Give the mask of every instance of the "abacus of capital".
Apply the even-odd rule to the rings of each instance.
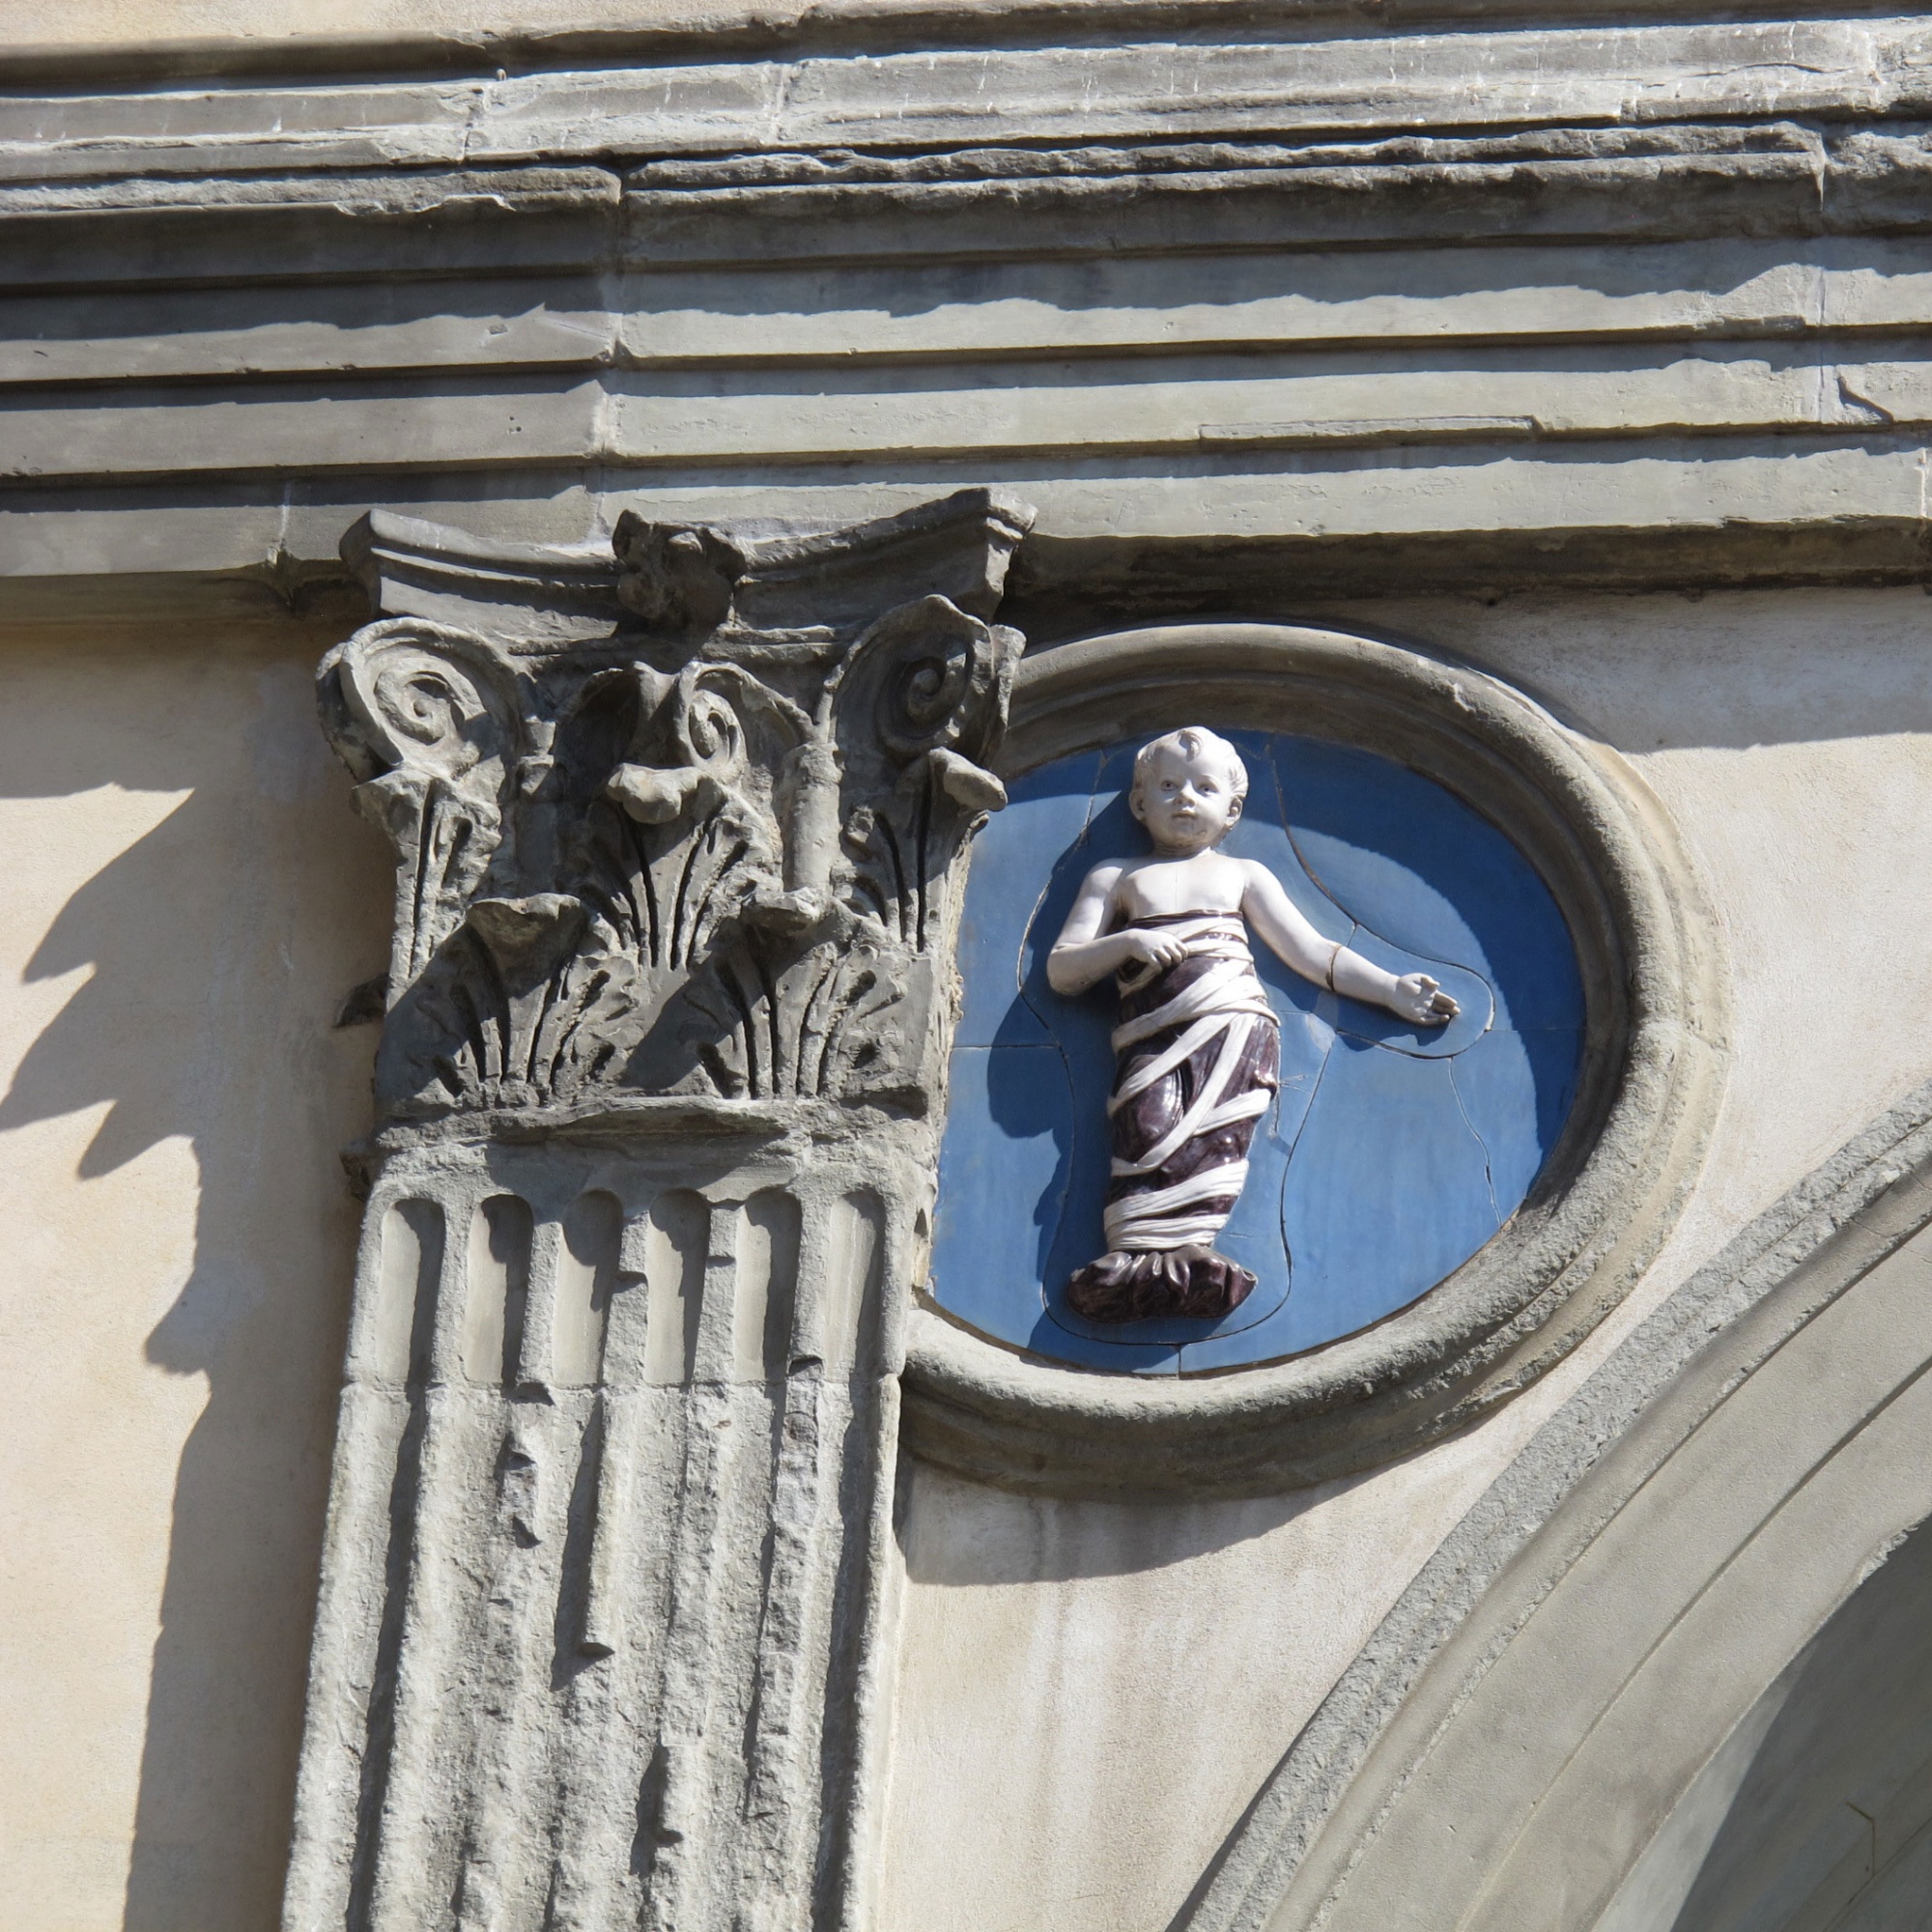
[[[324,724],[396,853],[395,921],[374,1133],[351,1157],[368,1190],[337,1446],[285,1919],[288,1932],[615,1927],[772,1932],[865,1923],[891,1585],[888,1558],[904,1317],[926,1239],[951,1014],[954,911],[971,835],[1005,797],[989,771],[1023,639],[989,621],[1029,509],[970,490],[889,521],[773,535],[623,520],[605,553],[479,544],[454,531],[374,513],[345,542],[381,612],[322,664]]]

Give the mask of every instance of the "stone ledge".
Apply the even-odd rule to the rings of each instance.
[[[875,51],[881,44],[938,46],[1176,33],[1201,34],[1222,28],[1264,33],[1494,22],[1492,0],[812,0],[759,5],[757,0],[629,0],[601,23],[553,28],[481,23],[464,30],[414,23],[308,32],[309,11],[281,0],[278,6],[236,5],[236,30],[126,42],[103,37],[38,38],[0,52],[0,80],[14,84],[260,75],[280,77],[382,71],[459,70],[489,65],[530,67],[585,61],[668,60],[733,53]],[[1525,22],[1697,20],[1714,11],[1702,0],[1628,0],[1612,9],[1596,0],[1547,0],[1520,10]],[[1793,20],[1843,14],[1842,0],[1785,0],[1779,12]]]
[[[1003,615],[1042,646],[1092,631],[1095,622],[1228,615],[1262,620],[1318,602],[1384,594],[1392,582],[1417,594],[1500,596],[1534,590],[1688,591],[1833,585],[1932,584],[1932,525],[1919,518],[1874,513],[1822,516],[1812,523],[1777,521],[1617,526],[1589,529],[1283,535],[1237,542],[1221,538],[1032,535],[1018,549]],[[367,597],[343,565],[333,558],[286,556],[238,565],[197,556],[194,539],[180,535],[178,569],[118,570],[112,548],[74,554],[71,573],[25,570],[6,576],[0,629],[170,622],[295,622],[345,633],[368,617]]]
[[[1359,138],[1377,133],[1752,122],[1809,117],[1895,120],[1932,112],[1921,17],[1771,21],[1504,24],[1459,32],[1425,31],[1122,41],[1089,34],[1080,43],[944,46],[837,57],[751,58],[439,78],[339,79],[307,85],[18,95],[0,100],[0,168],[38,179],[227,168],[230,172],[469,165],[859,147],[894,152],[960,146],[1229,138]]]
[[[78,174],[42,151],[0,145],[0,267],[14,291],[366,275],[406,281],[461,271],[629,270],[960,258],[1042,259],[1383,245],[1394,247],[1928,233],[1932,146],[1918,129],[1839,129],[1789,121],[1747,129],[1703,121],[1649,129],[1556,128],[1479,140],[1403,137],[1364,143],[1149,142],[1041,149],[962,148],[914,158],[750,152],[712,161],[653,162],[625,174],[582,161],[459,160],[453,150],[384,166],[377,150],[345,157],[331,141],[286,151],[179,140],[165,157],[90,143]]]

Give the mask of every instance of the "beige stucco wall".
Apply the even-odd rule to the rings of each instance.
[[[276,1918],[355,1215],[335,1152],[365,1122],[373,1029],[332,1030],[342,993],[384,964],[385,864],[315,729],[309,674],[324,640],[296,631],[236,639],[0,633],[0,1222],[7,1230],[0,1359],[9,1429],[0,1494],[0,1922],[18,1932],[264,1932]]]
[[[894,1932],[1162,1932],[1268,1771],[1452,1521],[1615,1341],[1753,1216],[1932,1069],[1932,958],[1921,941],[1932,886],[1932,604],[1918,590],[1461,601],[1335,609],[1330,620],[1461,650],[1539,695],[1580,731],[1624,754],[1675,818],[1721,926],[1732,986],[1734,1061],[1709,1165],[1677,1235],[1637,1292],[1567,1368],[1470,1435],[1372,1476],[1289,1500],[1136,1509],[1021,1500],[914,1471],[903,1516],[907,1575],[883,1923]]]
[[[355,1212],[334,1154],[365,1122],[370,1031],[330,1027],[342,992],[383,965],[387,866],[315,732],[308,675],[327,639],[295,627],[249,635],[66,632],[0,639],[0,838],[10,858],[0,915],[0,1177],[11,1233],[0,1354],[14,1430],[0,1502],[0,1706],[10,1714],[0,1802],[9,1932],[266,1932],[280,1878]],[[1627,754],[1676,818],[1721,923],[1733,979],[1735,1062],[1711,1166],[1677,1237],[1642,1290],[1575,1365],[1464,1440],[1333,1491],[1264,1502],[1143,1510],[1025,1502],[916,1472],[904,1512],[907,1582],[884,1923],[890,1932],[1159,1932],[1292,1735],[1454,1518],[1613,1339],[1747,1220],[1904,1090],[1932,1074],[1932,963],[1916,942],[1932,876],[1932,691],[1922,642],[1932,605],[1907,590],[1356,606],[1329,617],[1467,650]]]
[[[826,9],[795,0],[13,0],[0,20],[0,49],[137,47],[177,41],[256,43],[335,36],[503,36],[730,28],[748,23],[790,23]],[[834,12],[879,14],[894,12],[894,0],[847,0]]]

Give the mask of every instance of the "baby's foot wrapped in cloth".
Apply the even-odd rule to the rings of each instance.
[[[1245,1300],[1257,1282],[1254,1274],[1211,1248],[1196,1244],[1175,1249],[1129,1253],[1114,1250],[1081,1268],[1069,1280],[1065,1300],[1074,1312],[1093,1321],[1113,1322],[1175,1316],[1214,1320],[1229,1314]]]

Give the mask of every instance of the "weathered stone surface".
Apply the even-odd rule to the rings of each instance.
[[[1005,796],[980,763],[997,743],[1020,641],[960,607],[990,608],[1028,515],[973,495],[862,531],[761,539],[625,521],[604,584],[644,626],[559,651],[499,593],[553,601],[554,581],[468,574],[472,629],[401,613],[367,627],[324,662],[324,719],[360,785],[358,806],[388,832],[399,853],[395,949],[378,1092],[385,1110],[414,1118],[528,1106],[592,1109],[640,1095],[691,1093],[724,1099],[889,1100],[923,1111],[939,1076],[929,1055],[943,1009],[953,865],[976,819]],[[409,536],[383,524],[359,544],[379,573]]]
[[[14,576],[133,575],[165,558],[190,600],[220,571],[286,591],[328,576],[340,523],[372,497],[474,527],[602,541],[625,505],[669,520],[895,514],[947,477],[1001,475],[1043,509],[1018,582],[1052,585],[1054,629],[1269,595],[1282,568],[1332,593],[1406,571],[1418,585],[1914,578],[1925,567],[1918,457],[1925,243],[1879,227],[1916,224],[1923,142],[1901,128],[1701,124],[1293,145],[1285,140],[658,160],[634,173],[626,214],[614,167],[223,177],[197,147],[188,173],[12,189],[13,283],[97,287],[10,302],[7,565]],[[612,268],[626,223],[662,253],[686,232],[702,259]],[[293,277],[222,298],[169,285],[236,275]],[[1704,232],[1703,206],[1730,239],[1707,245],[1657,237]],[[768,264],[814,247],[838,251],[816,266]],[[1027,221],[1029,257],[1009,259],[1013,219]]]
[[[1436,32],[1175,37],[1101,29],[1075,45],[987,33],[977,46],[875,46],[857,56],[691,61],[648,69],[578,69],[490,78],[487,70],[441,83],[382,80],[300,89],[271,86],[15,99],[0,121],[0,166],[17,156],[43,178],[111,147],[127,171],[170,170],[194,147],[233,156],[236,167],[380,165],[631,152],[684,153],[769,147],[930,146],[1001,138],[1096,140],[1124,136],[1569,123],[1586,126],[1702,116],[1759,119],[1822,111],[1908,116],[1926,107],[1921,19],[1898,14],[1862,19],[1652,20],[1612,27],[1563,19]]]
[[[881,1542],[890,1511],[897,1293],[915,1236],[899,1181],[919,1136],[820,1151],[763,1122],[691,1107],[607,1143],[445,1144],[392,1152],[372,1194],[341,1421],[285,1921],[296,1928],[563,1921],[582,1926],[832,1925],[864,1896],[884,1583]]]
[[[125,295],[21,297],[0,301],[0,381],[44,383],[395,372],[506,365],[524,367],[593,365],[613,354],[616,322],[595,282],[559,277],[546,282],[541,298],[513,276],[464,282],[363,284],[345,289],[230,288],[217,291],[151,292],[131,308]]]
[[[358,1158],[371,1186],[343,1397],[285,1923],[297,1932],[338,1926],[828,1927],[856,1923],[867,1907],[903,1311],[926,1241],[959,857],[978,821],[1005,800],[989,772],[1021,639],[985,623],[1029,511],[973,492],[874,526],[779,533],[624,521],[602,554],[484,543],[404,518],[370,516],[345,545],[384,613],[327,655],[319,677],[325,725],[397,855],[393,949],[376,1086],[385,1123]]]
[[[239,178],[185,171],[140,178],[41,183],[29,169],[25,184],[0,188],[0,257],[11,288],[128,282],[226,281],[240,274],[356,272],[407,277],[440,269],[489,272],[528,269],[582,270],[601,258],[612,223],[619,184],[615,175],[597,168],[489,168],[397,173],[381,164],[338,177],[247,171]]]
[[[896,370],[733,372],[730,376],[477,376],[427,395],[400,392],[394,381],[257,382],[227,403],[188,389],[125,388],[109,412],[82,391],[44,395],[15,406],[0,477],[51,484],[171,474],[184,480],[244,469],[368,472],[372,468],[462,469],[501,464],[505,448],[529,465],[625,464],[640,476],[673,467],[726,472],[867,456],[884,466],[924,458],[1060,460],[1386,446],[1425,449],[1452,461],[1447,445],[1600,443],[1609,439],[1823,438],[1920,430],[1932,423],[1932,375],[1908,342],[1862,345],[1894,357],[1832,362],[1808,345],[1701,345],[1693,355],[1666,349],[1463,351],[1450,358],[1406,354],[1401,366],[1365,371],[1360,355],[1170,357],[1157,378],[1137,360],[1089,361],[1079,384],[1066,384],[1061,365],[1008,362],[998,372],[963,371],[952,385],[909,384]]]
[[[533,0],[504,0],[463,10],[410,8],[398,0],[331,0],[321,10],[244,4],[244,0],[191,0],[164,39],[144,35],[137,0],[93,0],[83,7],[29,0],[9,67],[19,75],[94,73],[109,77],[358,71],[368,69],[439,69],[486,58],[534,64],[597,54],[635,60],[744,50],[872,51],[883,45],[976,43],[993,35],[1025,43],[1085,31],[1142,37],[1255,29],[1249,0],[989,0],[970,8],[941,0],[582,0],[556,10]],[[1278,0],[1265,24],[1319,33],[1372,23],[1397,29],[1489,23],[1488,0]],[[1703,10],[1691,0],[1631,0],[1619,16],[1630,21],[1695,18]],[[1810,0],[1798,0],[1786,10],[1794,18],[1828,10]]]
[[[639,29],[633,58],[510,75],[476,60],[453,74],[21,93],[0,189],[0,268],[25,297],[0,315],[9,428],[5,566],[14,577],[136,576],[167,557],[182,599],[212,603],[214,572],[294,595],[327,577],[344,508],[376,499],[472,527],[603,542],[626,506],[669,521],[893,515],[951,482],[999,477],[1043,510],[1017,577],[1054,630],[1267,597],[1284,569],[1328,595],[1406,573],[1419,586],[1921,579],[1925,135],[1911,114],[1923,23],[1902,16],[1710,23],[1658,10],[1614,30],[1563,17],[1511,24],[1450,8],[1338,35],[1319,7],[1236,34],[1225,8],[1094,12],[1077,47],[1053,10],[745,19],[702,60],[639,66],[671,26]],[[201,285],[243,282],[230,311]],[[21,594],[58,611],[52,583]]]
[[[0,230],[5,341],[7,624],[294,608],[348,633],[355,591],[332,556],[341,526],[372,500],[479,534],[454,568],[372,529],[391,630],[358,649],[424,652],[422,693],[510,678],[523,790],[464,765],[448,823],[497,830],[496,878],[453,871],[398,1039],[461,952],[507,995],[494,1037],[540,1047],[551,946],[604,968],[592,867],[530,855],[592,797],[578,701],[595,677],[643,665],[670,686],[598,808],[680,855],[706,761],[679,744],[676,684],[698,663],[724,546],[764,544],[777,523],[862,523],[992,477],[1042,506],[999,611],[932,580],[970,619],[1061,639],[1170,614],[1303,615],[1312,600],[1402,590],[1925,581],[1923,20],[1798,4],[1744,22],[1639,0],[1614,21],[1464,3],[662,9],[642,22],[584,10],[564,25],[346,4],[297,22],[253,9],[253,43],[15,60]],[[364,1161],[380,1200],[362,1282],[371,1321],[343,1441],[401,1488],[341,1492],[324,1685],[341,1752],[304,1797],[302,1870],[327,1918],[346,1895],[410,1928],[452,1896],[473,1922],[712,1915],[799,1894],[814,1804],[834,1806],[821,1902],[865,1866],[870,1644],[884,1594],[829,1575],[831,1549],[879,1549],[890,1402],[891,1293],[919,1270],[917,1083],[832,1100],[765,1095],[737,1050],[677,1069],[547,1089],[503,1064],[403,1118]],[[1143,1750],[1140,1817],[1186,1804],[1195,1832],[1150,1888],[1131,1833],[1013,1857],[980,1918],[1118,1925],[1180,1910],[1208,1851],[1475,1477],[1506,1456],[1497,1434],[1421,1459],[1413,1510],[1323,1497],[1331,1567],[1282,1542],[1306,1607],[1217,1678],[1174,1649],[1094,1690],[1093,1593],[1067,1591],[1061,1701],[1025,1733],[1028,1774],[1083,1740]],[[1735,861],[1720,904],[1763,954],[1741,983],[1802,1034],[1793,1092],[1750,1089],[1811,1160],[1843,1127],[1821,1036],[1868,1113],[1919,1051],[1838,996],[1838,968],[1752,918],[1844,829],[1763,775],[1792,749],[1738,735],[1703,748],[1790,838],[1757,844],[1715,810],[1697,822]],[[962,1756],[932,1698],[906,1813],[1002,1820],[1041,1784]],[[749,912],[801,915],[797,828],[776,778],[738,794],[765,847],[728,948],[779,945]],[[1063,1549],[1040,1504],[1028,1579],[1118,1585],[1119,1630],[1182,1629],[1206,1597],[1056,1570],[1119,1560],[1105,1534]],[[1807,753],[1840,802],[1868,782],[1910,814],[1909,732],[1882,716],[1861,759]],[[1748,1135],[1731,1143],[1696,1238],[1729,1233],[1774,1187]],[[465,573],[555,601],[515,639],[466,607]],[[1527,1879],[1573,1870],[1562,1844],[1499,1873],[1525,1923],[1556,1922]],[[1204,1804],[1148,1732],[1217,1731]],[[716,1525],[774,1530],[772,1570],[694,1556]],[[630,606],[603,562],[626,510],[671,534],[639,543]],[[936,1672],[984,1665],[988,1627],[955,1600]],[[1738,622],[1741,652],[1794,681],[1784,616]],[[1125,1541],[1153,1567],[1205,1532],[1182,1511]],[[427,1023],[387,1067],[412,1107],[439,1052]],[[818,1682],[862,1715],[810,1767]],[[1855,598],[1786,605],[1836,654]],[[450,1658],[482,1658],[501,1708],[466,1704]],[[1289,1651],[1297,1679],[1253,1718],[1248,1686]],[[878,1319],[831,1302],[881,1257]],[[1390,623],[1440,639],[1469,615],[1446,602]],[[781,705],[737,718],[768,774]],[[434,812],[403,796],[403,842],[435,855]],[[1808,1011],[1765,990],[1803,951]],[[1015,1651],[1049,1655],[1036,1608],[1006,1630]],[[940,1922],[915,1873],[899,1896],[915,1923]],[[1676,723],[1605,738],[1642,757]],[[182,32],[238,16],[191,0]],[[172,1855],[147,1820],[145,1870]]]
[[[758,155],[724,161],[682,159],[652,164],[626,179],[627,253],[638,262],[718,261],[735,247],[773,260],[895,253],[911,214],[961,256],[1007,255],[1002,224],[1024,213],[1032,247],[1070,253],[1182,248],[1212,236],[1225,245],[1320,246],[1353,241],[1391,244],[1605,234],[1623,240],[1822,231],[1833,225],[1831,144],[1818,130],[1792,123],[1747,130],[1695,124],[1639,131],[1561,130],[1473,140],[1413,136],[1375,143],[1145,142],[1049,152],[983,147],[919,158]],[[1864,165],[1880,178],[1917,149],[1883,143]],[[783,217],[810,211],[815,225],[802,230]]]

